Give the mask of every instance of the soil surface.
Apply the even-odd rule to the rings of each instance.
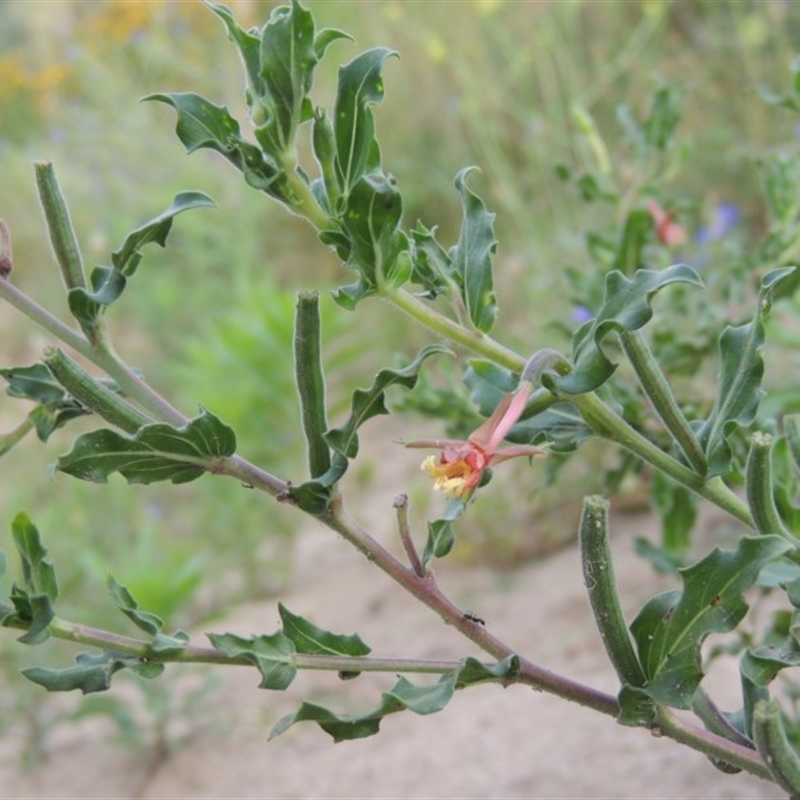
[[[442,712],[427,717],[406,713],[386,718],[377,737],[336,744],[313,724],[299,724],[274,741],[267,741],[272,725],[306,698],[345,712],[373,708],[394,679],[367,675],[344,684],[329,674],[302,673],[285,694],[258,690],[256,671],[244,667],[221,670],[221,683],[202,699],[201,712],[179,720],[171,734],[181,740],[171,751],[158,754],[119,745],[109,724],[96,715],[57,734],[48,761],[30,772],[19,768],[13,742],[5,741],[0,749],[0,798],[776,798],[784,796],[774,785],[745,775],[723,775],[704,757],[669,740],[620,726],[607,717],[523,687],[479,686],[458,694]],[[545,667],[608,692],[615,692],[615,679],[592,624],[582,582],[578,550],[572,546],[540,562],[498,575],[489,569],[440,566],[437,573],[442,588],[463,607],[482,617],[496,634]],[[281,599],[290,609],[333,631],[358,631],[376,654],[444,658],[480,655],[434,615],[408,598],[373,566],[320,528],[301,534],[297,587]],[[616,522],[613,542],[618,580],[628,616],[667,579],[659,578],[633,553],[632,540],[653,524],[649,517],[627,516]],[[213,629],[245,635],[274,631],[280,625],[274,601],[239,608]],[[731,666],[711,684],[722,705],[736,703],[736,674]],[[192,682],[191,670],[174,683],[177,692]],[[112,692],[129,690],[122,682]]]

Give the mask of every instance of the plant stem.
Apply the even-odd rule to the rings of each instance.
[[[113,352],[112,348],[103,339],[93,346],[79,333],[62,322],[39,305],[6,279],[0,278],[0,298],[4,299],[30,319],[49,332],[107,373],[117,384],[122,392],[135,400],[159,419],[177,426],[183,426],[188,422],[187,418],[147,384]]]
[[[380,290],[382,295],[419,322],[438,334],[479,354],[488,358],[497,364],[518,373],[524,369],[526,362],[521,356],[497,342],[490,337],[476,330],[464,328],[458,323],[442,315],[405,290],[382,284]]]
[[[421,577],[406,567],[347,515],[339,498],[335,497],[324,514],[320,518],[324,523],[341,534],[344,538],[417,599],[436,613],[448,624],[456,628],[461,634],[499,661],[516,654],[515,650],[491,634],[484,626],[476,625],[465,616],[464,612],[442,593],[431,572]],[[620,710],[614,697],[547,670],[520,656],[520,672],[516,682],[531,686],[611,716],[616,716]]]
[[[680,463],[653,444],[635,430],[593,393],[578,395],[570,395],[563,398],[575,405],[596,434],[608,439],[625,448],[669,477],[712,502],[749,527],[755,527],[748,506],[734,494],[719,477],[708,481]]]
[[[409,526],[408,515],[408,496],[405,494],[401,494],[396,497],[393,505],[397,512],[397,516],[398,528],[401,542],[414,572],[418,577],[425,577],[426,570],[420,558],[412,538]]]
[[[253,666],[253,662],[244,656],[231,656],[216,648],[189,645],[178,651],[162,653],[153,650],[150,642],[105,630],[54,618],[47,629],[52,637],[71,642],[104,650],[110,650],[151,662],[166,663],[199,663],[238,666]],[[442,660],[378,657],[356,657],[295,654],[289,657],[293,666],[301,670],[360,672],[398,672],[428,674],[445,674],[456,670],[461,666],[458,660]],[[12,627],[24,630],[24,624],[12,622]]]
[[[34,423],[29,415],[19,425],[9,432],[0,436],[0,456],[4,455],[23,439],[30,431],[34,429]]]
[[[676,741],[715,759],[724,762],[765,780],[773,781],[774,777],[757,752],[747,747],[737,744],[685,721],[680,718],[670,709],[656,705],[657,715],[654,730],[662,733]]]
[[[668,383],[650,349],[644,336],[640,330],[622,332],[620,337],[623,348],[639,380],[643,390],[658,415],[683,452],[695,471],[701,476],[707,472],[707,461],[701,446],[680,409]]]

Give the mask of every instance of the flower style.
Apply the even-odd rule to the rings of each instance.
[[[545,455],[545,450],[529,445],[498,446],[521,416],[533,387],[530,382],[525,381],[516,392],[507,395],[497,407],[490,417],[465,440],[418,440],[405,443],[407,447],[420,448],[436,448],[441,450],[440,457],[430,455],[423,461],[422,468],[435,479],[435,488],[450,497],[466,503],[480,483],[486,469],[496,464],[516,457]]]

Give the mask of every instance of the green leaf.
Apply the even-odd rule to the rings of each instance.
[[[641,329],[653,316],[651,304],[652,296],[665,287],[675,283],[686,283],[702,287],[702,280],[690,266],[678,264],[659,271],[640,269],[629,279],[618,271],[611,271],[606,277],[605,293],[602,306],[595,317],[577,330],[573,339],[573,370],[565,376],[545,375],[543,379],[547,386],[568,394],[580,394],[596,390],[613,374],[617,366],[604,352],[603,343],[608,334]]]
[[[452,355],[452,351],[443,345],[435,344],[424,347],[410,364],[398,369],[385,368],[378,373],[369,389],[358,389],[353,393],[350,417],[343,426],[329,430],[325,436],[327,442],[337,452],[349,459],[354,459],[358,455],[359,444],[357,431],[365,422],[373,417],[390,413],[385,404],[385,391],[392,386],[399,386],[409,390],[416,385],[422,364],[431,356],[439,353]]]
[[[116,581],[113,576],[108,575],[107,586],[117,608],[139,628],[152,636],[158,636],[163,626],[163,620],[156,615],[139,609],[139,605],[127,588]]]
[[[281,632],[270,635],[253,636],[247,639],[231,634],[207,634],[214,648],[233,658],[242,657],[254,664],[261,674],[262,678],[259,688],[281,691],[285,690],[292,682],[297,672],[292,659],[297,649],[291,639]]]
[[[425,296],[432,300],[441,293],[449,294],[452,289],[460,286],[450,256],[436,238],[436,229],[427,229],[419,220],[415,228],[411,233],[413,248],[412,258],[413,268],[410,280],[421,285],[425,290]]]
[[[357,284],[338,289],[333,296],[344,307],[351,309],[357,301],[373,293],[380,283],[392,286],[400,286],[407,281],[411,273],[411,264],[408,238],[399,228],[402,211],[402,197],[392,177],[376,173],[360,177],[344,200],[344,210],[341,223],[348,242],[347,266],[359,272],[359,280]]]
[[[293,614],[280,602],[278,608],[282,623],[282,632],[294,645],[297,653],[317,655],[334,655],[356,657],[366,656],[371,652],[371,648],[366,645],[357,634],[349,635],[334,634],[314,625],[302,617]]]
[[[70,312],[86,331],[90,328],[103,309],[117,300],[126,288],[127,280],[135,271],[141,259],[141,249],[147,244],[154,242],[164,247],[176,215],[184,211],[201,207],[215,207],[214,201],[202,192],[185,191],[176,195],[171,205],[165,211],[128,234],[121,248],[112,254],[113,267],[101,266],[94,269],[90,277],[91,291],[81,286],[73,288],[67,293]]]
[[[369,390],[359,389],[353,393],[350,417],[343,426],[331,429],[325,433],[324,438],[333,450],[330,469],[322,476],[289,488],[287,497],[306,512],[312,514],[324,513],[330,500],[331,488],[346,472],[349,460],[356,457],[359,447],[357,430],[363,423],[375,416],[389,413],[385,404],[385,390],[394,385],[410,389],[416,385],[421,366],[428,357],[436,353],[452,353],[443,345],[429,345],[422,349],[415,360],[405,367],[396,370],[388,369],[380,370]]]
[[[334,130],[337,153],[336,166],[340,185],[346,197],[360,177],[367,173],[376,171],[380,166],[380,151],[375,135],[374,120],[370,106],[381,102],[384,95],[384,86],[381,72],[385,59],[397,53],[386,48],[375,48],[361,54],[339,69],[338,88],[334,111]]]
[[[15,546],[20,556],[22,564],[24,587],[33,595],[44,595],[54,603],[58,597],[58,587],[52,563],[46,559],[47,550],[42,543],[38,530],[25,512],[19,512],[12,521],[12,535]]]
[[[487,211],[483,201],[467,187],[466,178],[474,167],[468,167],[459,172],[455,180],[455,186],[461,195],[463,212],[462,225],[458,242],[451,254],[454,272],[458,275],[464,301],[471,321],[477,330],[488,332],[493,326],[497,313],[497,302],[493,282],[491,255],[495,252],[497,242],[494,234],[493,223],[495,215]]]
[[[177,483],[184,483],[195,479],[214,466],[215,459],[232,455],[236,448],[236,439],[233,430],[208,411],[201,409],[201,414],[179,429],[163,423],[145,425],[134,436],[128,436],[105,429],[81,435],[75,442],[71,451],[57,460],[56,469],[86,481],[105,483],[111,473],[118,472],[130,483],[146,484],[167,480]]]
[[[684,487],[665,477],[662,473],[654,471],[650,487],[650,497],[659,515],[662,529],[662,546],[666,552],[678,556],[686,552],[691,543],[691,535],[697,516],[699,505],[698,496]]]
[[[718,393],[710,415],[698,428],[697,437],[706,454],[709,465],[708,478],[728,473],[733,452],[728,440],[738,426],[748,426],[754,419],[760,401],[764,394],[761,384],[764,372],[764,362],[761,354],[765,337],[765,321],[770,311],[772,290],[782,281],[794,272],[794,267],[771,270],[763,279],[757,302],[757,309],[751,322],[737,327],[727,327],[720,336],[719,345],[721,372]]]
[[[653,598],[644,606],[631,625],[640,660],[648,682],[644,690],[654,701],[678,708],[689,708],[692,696],[703,676],[701,665],[701,646],[708,634],[731,631],[744,616],[748,607],[742,596],[755,582],[761,567],[790,550],[790,545],[778,536],[742,537],[737,551],[723,551],[717,548],[699,562],[680,571],[684,585],[683,590],[666,592]]]
[[[283,718],[275,726],[270,735],[271,740],[299,721],[314,721],[337,742],[367,737],[378,733],[382,719],[389,714],[407,710],[422,715],[438,712],[448,703],[456,690],[478,682],[511,680],[520,672],[519,657],[511,656],[499,663],[488,667],[471,658],[464,659],[458,670],[443,676],[433,684],[416,686],[402,676],[389,691],[383,694],[378,707],[362,715],[339,715],[317,704],[304,702],[298,711]]]
[[[44,364],[38,363],[28,367],[17,367],[0,369],[0,374],[8,382],[7,393],[12,397],[29,399],[42,404],[54,404],[63,400],[65,396],[64,390],[55,380],[50,372]]]
[[[147,96],[142,100],[159,102],[172,106],[178,113],[176,132],[189,154],[203,148],[215,150],[221,154],[242,172],[248,184],[275,197],[285,200],[288,195],[285,175],[271,158],[254,145],[241,139],[239,125],[225,107],[221,107],[194,93],[158,93]]]
[[[90,413],[86,409],[67,394],[44,364],[39,363],[28,367],[20,367],[0,369],[0,374],[8,381],[7,393],[11,396],[35,401],[39,404],[28,415],[35,427],[39,439],[45,443],[53,432],[71,420]]]
[[[313,81],[313,72],[318,59],[315,47],[314,21],[311,13],[292,0],[291,6],[276,6],[261,34],[260,61],[261,93],[253,97],[253,104],[261,113],[256,112],[253,117],[257,125],[256,137],[261,145],[270,155],[279,156],[294,149],[296,130],[300,123],[311,117],[307,96]]]
[[[428,538],[423,552],[422,561],[423,567],[427,566],[433,557],[442,558],[449,554],[455,541],[455,534],[452,528],[452,523],[462,515],[466,507],[464,503],[454,498],[448,501],[442,517],[428,523]]]
[[[182,212],[198,208],[215,208],[216,204],[208,195],[197,191],[184,191],[175,195],[170,206],[162,212],[128,234],[122,246],[112,254],[112,263],[115,270],[126,276],[133,275],[135,258],[145,245],[152,243],[165,247],[175,217]],[[95,288],[98,293],[102,287],[98,284]]]
[[[50,692],[80,689],[83,694],[105,691],[110,687],[113,675],[123,669],[127,668],[146,678],[157,677],[164,669],[164,664],[144,662],[139,659],[112,652],[105,652],[98,655],[81,654],[76,657],[76,666],[61,670],[36,667],[22,670],[22,674],[30,680],[42,686]]]

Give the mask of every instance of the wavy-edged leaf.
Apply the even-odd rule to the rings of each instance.
[[[374,48],[363,53],[340,68],[334,112],[334,132],[337,152],[336,165],[339,183],[345,196],[362,175],[378,170],[380,166],[380,151],[375,135],[374,120],[370,106],[381,102],[384,95],[384,86],[381,70],[387,58],[397,54],[388,48]]]
[[[204,148],[216,150],[241,171],[248,184],[279,199],[285,199],[287,195],[285,175],[270,157],[259,148],[241,138],[239,125],[226,108],[215,105],[202,96],[190,92],[182,93],[152,93],[142,101],[157,101],[173,107],[177,113],[176,133],[189,154]]]
[[[413,244],[411,281],[421,285],[425,290],[425,296],[432,300],[441,293],[446,293],[459,286],[451,257],[440,243],[436,240],[436,228],[428,229],[419,220],[416,226],[411,232],[411,237]]]
[[[197,191],[182,191],[175,195],[169,207],[153,218],[129,233],[120,249],[112,253],[112,263],[114,268],[124,275],[130,276],[135,271],[134,259],[145,245],[152,243],[165,247],[174,219],[177,215],[186,211],[198,208],[217,208],[214,200],[204,193]]]
[[[33,423],[39,439],[45,443],[53,432],[71,420],[91,413],[67,394],[44,364],[39,363],[28,367],[19,367],[0,369],[0,373],[8,383],[7,392],[10,396],[34,401],[39,404],[27,415]]]
[[[139,628],[152,636],[157,636],[163,626],[163,620],[153,613],[141,610],[138,603],[128,589],[109,574],[107,581],[107,587],[117,608]]]
[[[455,542],[455,534],[451,525],[462,515],[466,507],[464,503],[457,499],[453,498],[448,500],[441,518],[428,522],[427,526],[428,532],[428,538],[423,552],[422,561],[423,567],[427,566],[433,557],[442,558],[449,554]]]
[[[67,295],[70,312],[85,330],[92,325],[104,308],[110,305],[120,297],[126,287],[128,278],[134,273],[141,259],[141,248],[152,242],[165,246],[175,216],[184,211],[201,207],[216,207],[214,201],[202,192],[186,191],[176,194],[172,203],[165,211],[128,234],[121,248],[112,254],[112,267],[99,266],[94,269],[90,277],[91,291],[83,287],[72,288]]]
[[[263,635],[244,638],[229,633],[223,634],[210,633],[208,636],[214,648],[233,658],[242,657],[256,666],[261,674],[262,678],[259,688],[281,691],[285,690],[293,681],[297,671],[293,663],[293,656],[296,651],[294,644],[282,631],[271,635]]]
[[[282,624],[282,633],[293,642],[297,653],[317,655],[334,655],[356,657],[366,656],[371,652],[371,648],[363,642],[357,634],[348,635],[336,634],[318,627],[302,617],[291,613],[284,605],[279,603],[278,608]]]
[[[348,244],[347,266],[359,272],[359,280],[357,284],[338,289],[333,295],[339,304],[349,309],[353,308],[357,301],[373,293],[380,282],[393,286],[402,286],[411,275],[411,258],[408,252],[409,244],[407,237],[399,228],[402,212],[402,197],[392,177],[375,173],[360,177],[344,200],[344,209],[341,222]]]
[[[235,432],[204,408],[199,415],[180,429],[160,422],[144,426],[134,436],[128,436],[106,429],[84,434],[76,440],[71,451],[57,460],[56,469],[86,481],[105,483],[111,473],[118,472],[130,483],[150,483],[167,480],[176,483],[184,483],[195,479],[214,466],[215,459],[232,455],[236,448]]]
[[[331,488],[345,474],[350,459],[355,458],[359,449],[358,429],[363,423],[375,416],[389,413],[385,405],[385,390],[395,385],[410,389],[416,385],[421,366],[428,357],[436,353],[452,353],[449,349],[441,345],[429,345],[422,349],[413,362],[399,369],[385,369],[380,371],[369,389],[357,389],[352,396],[350,417],[343,426],[331,429],[323,436],[333,450],[330,469],[322,476],[289,488],[287,497],[308,513],[319,514],[325,511],[330,500]]]
[[[411,363],[398,369],[385,368],[378,373],[369,389],[357,389],[352,396],[350,417],[343,426],[329,430],[325,436],[327,442],[337,452],[349,459],[355,458],[358,453],[359,445],[357,431],[366,421],[376,416],[389,413],[385,403],[385,391],[392,386],[399,386],[409,390],[416,385],[421,367],[428,358],[436,354],[452,355],[452,351],[443,345],[433,344],[423,348]]]
[[[110,687],[113,675],[123,669],[130,669],[141,677],[151,679],[163,673],[164,665],[160,663],[150,662],[108,651],[101,654],[79,654],[76,658],[76,666],[65,669],[54,669],[34,667],[22,670],[22,674],[30,680],[42,686],[50,692],[80,690],[84,694],[106,691]]]
[[[455,180],[455,185],[461,196],[463,213],[462,224],[458,242],[450,254],[454,271],[458,277],[464,302],[471,321],[477,330],[488,332],[492,328],[497,315],[497,301],[493,283],[492,264],[492,255],[495,251],[497,242],[492,225],[496,214],[488,212],[481,198],[467,187],[467,177],[474,167],[468,167],[459,172]]]
[[[603,350],[603,341],[611,332],[618,333],[641,329],[651,318],[653,313],[651,305],[652,296],[665,287],[679,282],[697,286],[703,285],[699,275],[689,266],[678,264],[659,271],[640,269],[629,279],[617,270],[607,274],[603,304],[596,316],[578,329],[573,337],[573,370],[565,376],[546,375],[542,378],[548,387],[567,394],[580,394],[596,390],[612,375],[617,366]]]
[[[737,427],[749,425],[753,420],[764,392],[761,386],[764,370],[764,362],[761,354],[765,337],[765,321],[770,309],[772,290],[796,270],[793,266],[770,271],[763,279],[757,301],[757,309],[751,322],[741,326],[726,328],[720,336],[719,345],[721,364],[721,373],[718,392],[710,416],[698,428],[697,437],[705,452],[709,465],[708,478],[727,473],[733,455],[728,439]]]
[[[762,567],[787,552],[791,547],[783,538],[773,535],[757,537],[742,537],[737,551],[722,551],[717,547],[703,559],[690,567],[680,570],[685,588],[658,595],[647,602],[630,626],[647,681],[644,691],[657,702],[679,708],[689,708],[692,697],[703,676],[701,665],[701,646],[708,634],[731,631],[744,616],[748,607],[742,596],[755,582]]]
[[[457,670],[442,677],[432,684],[417,686],[401,676],[389,691],[384,693],[377,708],[360,715],[339,715],[317,704],[304,702],[298,710],[280,720],[274,727],[270,735],[271,740],[298,722],[314,721],[337,742],[367,737],[378,733],[381,722],[386,715],[406,710],[422,715],[434,713],[443,709],[453,696],[455,690],[478,682],[512,680],[519,672],[519,658],[512,655],[495,665],[486,666],[472,658],[465,659]]]

